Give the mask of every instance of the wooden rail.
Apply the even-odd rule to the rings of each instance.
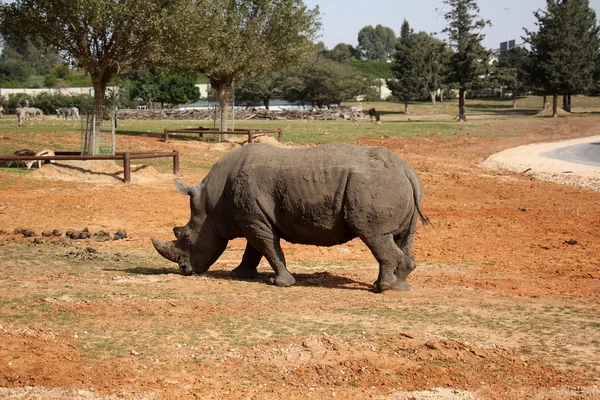
[[[124,169],[124,183],[131,183],[131,160],[157,158],[173,157],[173,175],[179,175],[180,162],[179,151],[175,150],[172,152],[118,152],[114,155],[99,156],[83,155],[76,152],[56,152],[54,156],[29,156],[7,155],[0,155],[0,161],[35,161],[39,160],[43,161],[62,160],[79,160],[83,161],[90,160],[122,160]]]
[[[199,128],[166,129],[164,129],[163,140],[168,143],[169,138],[169,134],[176,133],[198,133],[199,137],[203,137],[204,134],[225,135],[229,134],[238,135],[248,135],[248,143],[253,143],[254,135],[261,134],[272,134],[277,133],[278,137],[278,141],[281,143],[283,139],[283,133],[281,129],[274,130],[260,129],[253,130],[251,129],[236,129],[232,131],[223,131],[215,130],[208,128],[199,127]]]

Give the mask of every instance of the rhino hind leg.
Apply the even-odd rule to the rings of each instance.
[[[403,254],[403,257],[399,264],[394,272],[397,279],[392,289],[395,290],[405,291],[410,290],[410,285],[408,284],[407,277],[416,267],[415,259],[413,249],[414,237],[418,220],[416,212],[411,222],[409,230],[401,235],[393,238]]]
[[[377,280],[374,284],[374,292],[382,292],[386,290],[407,290],[411,289],[406,279],[407,274],[398,276],[397,272],[401,267],[404,262],[405,256],[394,240],[394,237],[390,234],[372,238],[361,238],[370,249],[379,264],[379,275]]]
[[[247,279],[252,279],[257,278],[258,274],[257,268],[259,264],[262,257],[262,254],[253,247],[248,243],[247,243],[245,251],[243,255],[241,263],[232,271],[231,275],[236,278]]]
[[[286,266],[284,254],[280,245],[280,238],[276,235],[271,227],[263,224],[258,224],[254,223],[247,226],[244,230],[245,236],[248,241],[248,244],[265,257],[275,272],[275,276],[268,278],[267,283],[277,286],[286,287],[294,285],[295,279],[289,272]]]

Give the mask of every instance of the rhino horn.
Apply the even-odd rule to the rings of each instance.
[[[161,256],[173,262],[178,262],[177,252],[174,246],[174,242],[166,242],[156,238],[152,238],[152,242],[155,248]]]

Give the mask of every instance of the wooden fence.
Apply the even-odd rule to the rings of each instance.
[[[180,162],[179,151],[175,150],[171,152],[118,152],[114,155],[99,156],[83,155],[76,152],[55,152],[55,156],[29,156],[7,155],[0,155],[0,161],[35,161],[39,160],[43,161],[62,160],[78,160],[82,161],[91,160],[122,160],[124,169],[124,183],[131,183],[131,160],[172,157],[173,159],[173,174],[178,176],[179,172]]]

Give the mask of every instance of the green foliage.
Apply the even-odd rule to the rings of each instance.
[[[199,91],[195,84],[197,77],[195,73],[172,73],[151,69],[151,70],[139,73],[135,72],[128,74],[126,78],[119,83],[120,88],[119,97],[121,102],[120,106],[125,107],[137,106],[140,100],[144,104],[158,102],[164,105],[165,103],[170,105],[197,101],[200,96]]]
[[[55,76],[60,79],[65,79],[69,73],[69,68],[68,64],[64,63],[59,63],[53,68],[52,73]]]
[[[357,49],[351,45],[344,43],[338,43],[333,49],[329,51],[325,51],[325,56],[330,59],[337,62],[348,62],[355,59],[359,58],[359,54]]]
[[[289,72],[283,71],[275,71],[272,73],[266,74],[252,73],[238,85],[235,87],[235,96],[238,101],[242,103],[247,103],[251,104],[261,102],[268,111],[269,107],[269,102],[273,99],[282,97],[285,78]]]
[[[278,1],[264,0],[239,1],[223,0],[199,0],[180,7],[178,15],[174,16],[178,28],[168,30],[162,34],[164,52],[160,53],[160,61],[171,68],[201,72],[209,78],[212,87],[216,90],[221,108],[221,130],[226,129],[225,117],[232,91],[233,84],[252,72],[266,72],[292,65],[299,65],[312,54],[313,42],[320,26],[318,8],[308,9],[302,0],[282,0]],[[202,39],[190,41],[189,37],[197,37]]]
[[[358,60],[352,59],[349,65],[357,71],[371,79],[390,79],[394,77],[391,67],[391,63],[380,61]]]
[[[158,41],[164,31],[170,29],[165,25],[172,10],[179,9],[180,3],[189,3],[184,0],[85,0],[74,2],[70,0],[17,0],[0,5],[0,33],[11,43],[20,43],[24,40],[40,44],[44,47],[56,49],[64,59],[71,60],[91,75],[95,96],[95,113],[101,118],[107,84],[125,68],[135,69],[145,64],[156,50]]]
[[[524,48],[520,47],[514,47],[500,55],[498,62],[494,66],[490,79],[493,85],[504,89],[511,92],[513,99],[530,89],[530,78],[528,72],[530,69],[530,59],[528,51]]]
[[[0,61],[0,85],[3,87],[8,87],[23,86],[23,84],[27,79],[30,74],[31,69],[29,67],[25,62],[21,61],[10,61],[8,62]]]
[[[47,88],[51,88],[55,87],[58,81],[58,79],[53,75],[49,74],[44,77],[44,86]]]
[[[549,94],[569,94],[580,93],[591,87],[594,82],[594,75],[597,70],[598,51],[600,46],[599,31],[594,10],[590,8],[588,0],[571,0],[567,1],[547,0],[547,9],[543,11],[536,11],[534,14],[538,20],[537,24],[539,28],[537,32],[526,31],[527,35],[526,40],[531,46],[533,68],[532,69],[532,81]]]
[[[78,73],[74,74],[68,74],[65,78],[65,80],[69,87],[88,87],[92,86],[92,82],[91,78],[88,73],[80,74],[81,73]]]
[[[449,41],[450,45],[455,51],[450,58],[450,70],[449,80],[458,84],[460,88],[469,89],[475,87],[477,82],[482,74],[486,73],[487,63],[489,56],[489,52],[485,49],[481,43],[485,35],[476,33],[491,23],[482,19],[478,19],[479,8],[476,0],[445,0],[445,4],[451,7],[451,10],[445,14],[446,21],[449,21],[449,26],[443,31],[449,34]]]
[[[395,79],[388,80],[387,84],[394,96],[405,102],[405,113],[408,113],[408,101],[424,98],[429,88],[429,66],[430,62],[427,52],[427,48],[410,27],[408,22],[404,20],[401,30],[401,35],[398,41],[394,55],[394,60],[392,64],[392,69]]]
[[[481,44],[484,35],[477,32],[483,29],[486,25],[490,25],[489,21],[478,18],[479,8],[476,0],[447,0],[443,2],[451,8],[445,15],[445,19],[450,23],[444,31],[449,35],[449,43],[454,52],[449,59],[448,81],[455,83],[459,90],[459,121],[465,121],[466,117],[464,109],[464,95],[467,90],[479,87],[483,84],[481,77],[487,75],[489,66],[488,61],[490,54]]]
[[[358,34],[358,45],[357,49],[361,59],[375,61],[381,61],[386,62],[392,59],[397,39],[394,31],[390,28],[378,25],[374,28],[370,25],[361,29]]]
[[[314,106],[328,106],[355,99],[358,95],[375,95],[371,92],[377,83],[357,72],[346,64],[338,63],[321,56],[317,56],[314,61],[298,74],[290,76],[286,79],[284,94],[286,99],[293,101],[309,102]]]
[[[15,37],[8,37],[4,45],[3,53],[1,59],[5,61],[22,61],[29,66],[30,74],[39,75],[45,75],[50,74],[55,66],[63,61],[56,51],[46,48],[45,49],[34,45],[30,40],[22,36]]]

